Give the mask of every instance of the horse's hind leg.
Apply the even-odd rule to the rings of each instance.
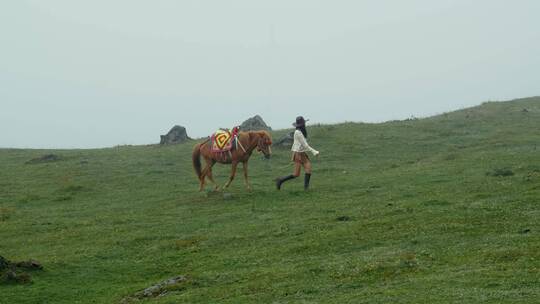
[[[207,168],[209,168],[207,173],[206,175],[210,181],[211,181],[215,188],[214,189],[214,190],[218,190],[219,188],[219,186],[215,181],[213,177],[212,171],[212,167],[215,165],[215,161],[212,161],[208,162],[207,166],[210,166]]]
[[[199,192],[202,192],[204,190],[205,184],[205,174],[203,170],[200,177],[199,176],[200,187]]]
[[[199,190],[201,193],[204,189],[205,185],[205,179],[208,174],[209,170],[211,170],[211,168],[208,163],[207,163],[204,169],[202,170],[201,175],[199,179],[200,179],[200,190]]]

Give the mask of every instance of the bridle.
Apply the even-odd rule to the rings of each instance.
[[[265,137],[260,138],[258,142],[257,147],[258,152],[262,152],[266,158],[269,158],[272,153],[271,147],[272,143],[270,139],[265,136]]]

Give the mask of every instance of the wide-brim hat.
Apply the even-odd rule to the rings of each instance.
[[[301,127],[305,126],[306,122],[310,120],[308,119],[304,119],[304,117],[300,116],[299,115],[296,119],[296,123],[295,121],[292,125],[295,127]]]

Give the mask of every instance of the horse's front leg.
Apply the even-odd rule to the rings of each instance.
[[[248,162],[246,161],[243,162],[243,167],[245,183],[247,190],[250,191],[252,190],[250,183],[249,185],[248,172]]]
[[[232,164],[232,168],[230,177],[228,182],[224,185],[224,189],[228,188],[234,179],[235,178],[238,162],[233,162]]]

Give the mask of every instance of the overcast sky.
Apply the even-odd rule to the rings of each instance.
[[[40,1],[0,1],[0,147],[67,148],[107,147],[122,144],[153,144],[175,124],[186,126],[191,137],[206,136],[218,127],[233,126],[258,113],[275,129],[289,127],[296,116],[301,114],[316,122],[330,123],[348,121],[374,122],[435,114],[478,104],[488,100],[501,100],[540,95],[540,0],[406,0],[334,0],[212,0],[152,0],[54,0]]]

